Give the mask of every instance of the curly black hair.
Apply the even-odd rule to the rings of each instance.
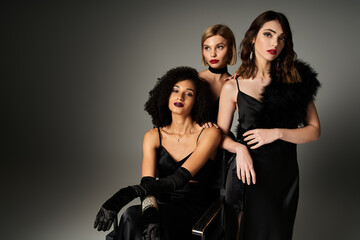
[[[172,117],[171,112],[168,106],[169,98],[173,88],[176,83],[185,80],[191,80],[195,86],[195,103],[191,112],[192,117],[194,121],[201,125],[210,120],[210,109],[211,105],[210,90],[208,83],[200,78],[197,71],[190,67],[177,67],[169,70],[166,74],[159,78],[154,88],[149,93],[149,98],[145,105],[145,109],[152,118],[153,127],[163,127],[169,125],[172,121]]]

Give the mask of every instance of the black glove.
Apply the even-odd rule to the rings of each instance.
[[[112,224],[117,216],[117,213],[111,210],[108,210],[102,207],[101,208],[96,217],[94,224],[94,228],[97,228],[98,231],[105,231],[109,230]]]
[[[121,209],[123,207],[138,196],[138,195],[134,188],[130,186],[129,187],[123,188],[121,189],[103,204],[96,217],[94,224],[94,228],[98,228],[98,231],[105,231],[109,230],[117,214]]]
[[[142,198],[148,195],[152,195],[157,196],[161,194],[166,193],[172,192],[183,187],[186,183],[188,183],[191,178],[191,174],[186,168],[180,167],[173,174],[155,181],[142,181],[140,185],[133,186],[138,195]]]
[[[153,196],[147,196],[142,203],[142,216],[143,222],[144,224],[153,223],[158,223],[160,218],[159,215],[158,206],[156,200],[157,199]]]
[[[155,196],[147,196],[141,198],[142,214],[143,223],[145,224],[152,223],[158,223],[159,221],[159,216],[158,207]],[[141,181],[140,185],[142,185],[146,184],[150,182],[156,182],[155,178],[147,176],[141,179]]]
[[[156,182],[156,179],[154,177],[146,176],[144,177],[142,177],[140,184],[140,185],[144,185],[144,184]],[[145,197],[141,197],[141,201],[143,201]]]
[[[117,214],[124,206],[137,197],[143,198],[148,195],[152,195],[156,196],[160,194],[165,193],[172,192],[178,189],[183,187],[191,178],[191,173],[186,169],[180,166],[173,174],[161,179],[154,181],[150,180],[141,181],[140,185],[131,186],[121,189],[105,202],[97,215],[96,219],[94,223],[94,228],[98,227],[98,231],[102,230],[105,231],[109,229],[114,219],[114,217],[108,218],[101,216],[112,215],[114,214],[109,212],[114,212]]]
[[[142,214],[143,223],[147,225],[147,224],[152,223],[158,223],[159,221],[159,214],[156,199],[154,196],[147,196],[141,198]],[[155,178],[148,176],[141,178],[141,182],[140,185],[142,185],[146,184],[150,182],[156,182]]]
[[[127,204],[139,196],[134,187],[133,186],[129,186],[121,189],[116,193],[101,206],[108,210],[111,210],[117,213]]]

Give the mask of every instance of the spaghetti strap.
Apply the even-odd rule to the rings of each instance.
[[[203,128],[199,134],[197,138],[196,143],[197,143],[200,136],[205,128]]]
[[[235,81],[236,80],[238,91],[240,92],[239,84],[238,83],[238,79],[236,77]]]
[[[161,140],[161,136],[160,129],[158,126],[157,130],[158,129],[159,138],[160,146],[162,146]]]

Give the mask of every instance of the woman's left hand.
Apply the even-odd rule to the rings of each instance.
[[[103,204],[95,218],[94,227],[98,229],[98,231],[105,231],[109,230],[115,218],[119,212],[123,207],[134,199],[139,196],[139,191],[140,193],[141,188],[136,186],[130,186],[121,189],[110,198]]]
[[[234,79],[237,79],[240,75],[236,72],[235,71],[234,75],[228,77],[222,80],[226,81]]]
[[[254,129],[246,132],[242,135],[246,138],[243,140],[247,142],[247,145],[254,145],[249,148],[254,149],[255,149],[267,144],[271,143],[278,139],[279,139],[279,130],[277,129]]]
[[[204,128],[211,128],[212,127],[219,128],[217,124],[210,122],[206,122],[208,123],[205,123],[201,126]]]

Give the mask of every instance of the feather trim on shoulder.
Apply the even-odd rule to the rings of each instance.
[[[298,60],[296,60],[295,65],[301,77],[302,82],[296,83],[283,83],[277,78],[276,74],[271,73],[272,82],[269,85],[265,87],[262,97],[263,109],[258,113],[257,120],[257,127],[274,128],[295,128],[299,125],[304,123],[306,116],[309,103],[315,99],[320,84],[317,78],[317,73],[305,62]]]

